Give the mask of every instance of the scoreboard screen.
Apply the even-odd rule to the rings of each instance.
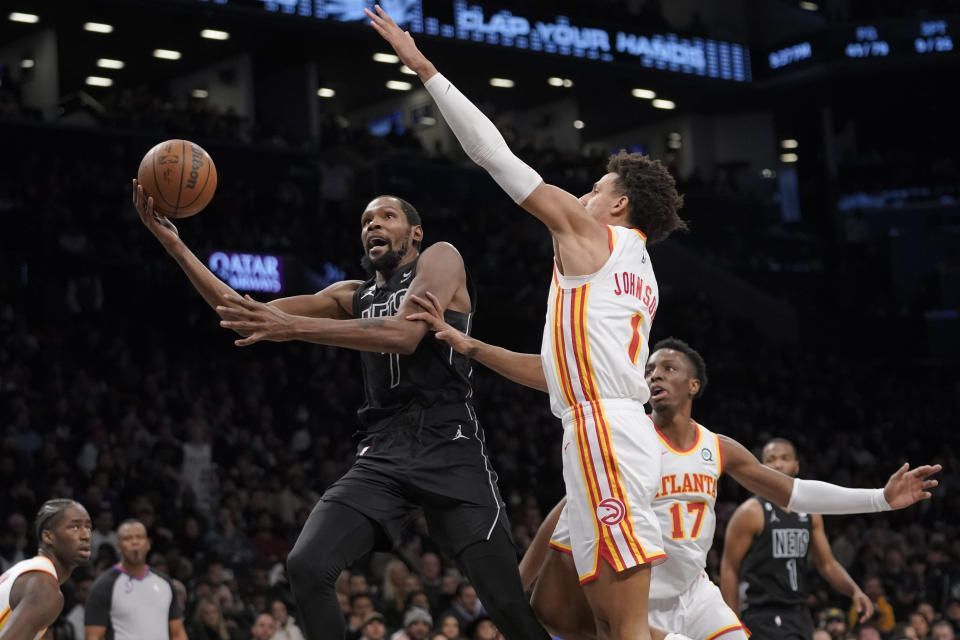
[[[960,21],[944,19],[869,23],[861,23],[837,27],[813,33],[807,38],[784,43],[756,58],[764,68],[759,70],[768,74],[783,69],[795,69],[813,64],[842,60],[943,58],[956,51],[955,37],[960,34]]]

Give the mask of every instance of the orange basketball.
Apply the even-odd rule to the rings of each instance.
[[[205,150],[195,143],[185,140],[175,139],[161,142],[149,150],[143,158],[138,169],[138,181],[148,196],[153,196],[155,209],[159,214],[173,218],[184,218],[197,214],[207,206],[213,197],[217,184],[217,172],[212,160]]]

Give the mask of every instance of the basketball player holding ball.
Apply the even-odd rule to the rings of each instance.
[[[426,335],[427,323],[405,319],[418,309],[406,294],[435,293],[447,322],[469,333],[476,298],[461,256],[453,246],[442,241],[420,251],[423,234],[419,213],[409,202],[391,195],[374,198],[360,215],[363,264],[372,277],[366,281],[340,281],[315,294],[282,298],[263,304],[241,296],[214,275],[180,239],[173,224],[154,210],[154,201],[134,179],[133,200],[142,221],[183,270],[200,294],[223,318],[221,325],[245,336],[235,342],[242,347],[261,340],[298,340],[360,350],[366,400],[358,413],[363,437],[358,445],[356,462],[342,478],[328,488],[310,515],[288,559],[289,576],[307,639],[343,640],[346,628],[333,583],[342,570],[375,548],[389,550],[403,528],[422,508],[434,539],[456,560],[476,589],[495,624],[509,640],[547,640],[549,636],[538,623],[522,591],[510,529],[472,400],[470,360]]]

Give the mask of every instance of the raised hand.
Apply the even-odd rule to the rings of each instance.
[[[471,338],[450,325],[444,319],[443,310],[438,299],[431,292],[426,292],[427,299],[411,294],[408,298],[425,310],[423,311],[407,315],[406,320],[419,320],[427,323],[431,331],[435,331],[435,337],[448,343],[458,353],[470,355],[472,349]]]
[[[418,49],[409,31],[402,30],[386,12],[379,5],[375,5],[376,14],[365,8],[364,10],[370,21],[371,26],[389,43],[403,63],[418,74],[424,82],[437,71],[423,54]]]
[[[248,295],[242,297],[233,293],[227,293],[223,297],[228,305],[220,305],[215,308],[222,319],[219,325],[233,330],[246,337],[234,341],[236,346],[248,346],[260,341],[270,341],[279,342],[292,340],[294,336],[294,316],[275,307],[254,300]]]
[[[909,471],[909,462],[905,464],[891,476],[884,489],[884,497],[892,509],[899,509],[907,507],[922,500],[929,499],[932,494],[927,490],[935,487],[939,484],[937,480],[929,480],[929,476],[942,470],[942,465],[924,465]]]
[[[133,179],[133,203],[143,224],[163,243],[175,241],[179,239],[177,228],[173,224],[168,218],[157,213],[154,208],[154,201],[152,196],[147,197],[137,179]]]

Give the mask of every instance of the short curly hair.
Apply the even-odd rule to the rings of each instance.
[[[686,221],[679,217],[678,211],[683,205],[683,197],[677,193],[675,180],[661,161],[652,159],[642,153],[630,153],[623,150],[610,157],[607,164],[607,172],[618,174],[613,187],[628,197],[629,205],[628,220],[631,226],[637,228],[646,235],[648,244],[654,244],[665,239],[675,230],[688,228]]]

